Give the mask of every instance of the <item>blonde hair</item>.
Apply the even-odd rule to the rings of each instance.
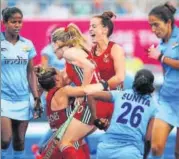
[[[86,40],[83,36],[81,32],[78,27],[74,24],[70,23],[72,24],[69,24],[66,28],[62,27],[57,29],[53,32],[51,36],[52,40],[52,42],[54,42],[58,41],[58,40],[63,42],[63,46],[60,47],[67,46],[73,46],[85,48],[84,45],[85,42],[86,44]]]

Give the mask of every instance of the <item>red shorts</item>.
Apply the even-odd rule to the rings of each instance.
[[[88,145],[86,143],[82,145],[81,145],[77,151],[78,157],[80,159],[90,159],[90,153]]]
[[[106,118],[110,120],[111,119],[114,107],[114,104],[112,103],[107,102],[97,101],[96,106],[96,112],[97,118]]]
[[[56,147],[51,156],[50,159],[63,159],[63,158],[60,151],[58,147]]]
[[[77,158],[80,159],[90,159],[90,152],[87,144],[83,144],[82,147],[81,145],[77,151]],[[50,158],[51,159],[63,159],[63,158],[59,149],[57,147],[53,152]]]

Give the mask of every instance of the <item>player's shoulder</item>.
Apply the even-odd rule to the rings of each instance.
[[[118,99],[122,97],[123,97],[123,96],[126,92],[130,92],[130,90],[111,90],[110,92],[113,97],[114,98],[118,98]]]
[[[53,50],[52,45],[49,44],[47,45],[42,49],[41,54],[45,54],[53,52]]]
[[[32,41],[31,40],[26,38],[22,36],[19,36],[20,40],[23,42],[27,43],[32,44]]]
[[[113,43],[113,45],[111,49],[112,54],[113,52],[116,53],[117,52],[121,54],[124,54],[124,49],[122,48],[123,47],[116,43]]]
[[[66,50],[64,54],[69,57],[71,57],[75,59],[78,57],[79,59],[79,57],[83,57],[87,58],[88,54],[83,50],[81,48],[75,47],[71,47],[73,48],[68,48],[70,49]]]

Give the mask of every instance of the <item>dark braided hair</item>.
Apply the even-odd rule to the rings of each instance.
[[[160,5],[156,7],[155,7],[149,12],[149,16],[153,15],[157,17],[166,23],[169,21],[167,20],[171,20],[172,22],[172,28],[174,24],[174,15],[176,11],[176,8],[173,6],[168,2],[167,1],[164,5]]]
[[[38,78],[38,81],[40,85],[44,90],[48,91],[54,87],[55,87],[56,84],[55,77],[54,77],[57,73],[55,69],[56,68],[50,68],[46,69],[46,70],[42,68],[37,68],[40,69],[36,71],[36,74]]]
[[[140,94],[142,95],[151,94],[154,90],[153,81],[154,83],[154,76],[151,71],[150,71],[146,69],[142,69],[140,70],[136,73],[135,78],[133,83],[133,87],[134,91],[135,91]]]
[[[4,22],[8,22],[9,18],[11,18],[14,14],[19,13],[23,18],[23,13],[22,12],[19,8],[15,7],[10,7],[12,8],[6,8],[2,10],[2,14],[3,20]]]

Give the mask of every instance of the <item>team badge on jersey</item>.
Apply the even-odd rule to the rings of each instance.
[[[103,60],[105,63],[108,63],[110,60],[109,54],[105,54]]]
[[[176,42],[172,44],[172,49],[179,46],[179,43]]]
[[[27,52],[31,51],[32,48],[27,46],[24,46],[22,49],[22,51]]]

